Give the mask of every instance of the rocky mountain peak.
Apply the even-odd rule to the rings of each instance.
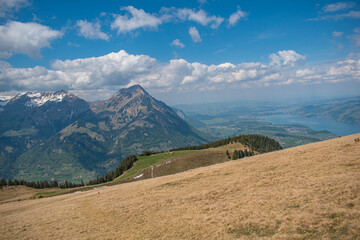
[[[97,113],[105,111],[110,112],[115,112],[119,113],[125,109],[144,108],[141,106],[150,105],[148,104],[157,101],[149,94],[139,85],[134,85],[130,87],[121,89],[107,100],[91,103],[91,107],[94,112]]]
[[[137,125],[144,125],[151,126],[155,124],[162,127],[162,129],[172,129],[177,127],[180,128],[188,129],[187,123],[183,122],[172,109],[162,102],[154,98],[149,94],[139,85],[135,85],[128,88],[121,89],[109,99],[91,104],[91,108],[96,114],[100,114],[102,116],[106,116],[110,119],[109,124],[113,129],[120,129],[124,128],[130,124]]]
[[[135,96],[144,95],[150,95],[139,85],[134,85],[128,88],[124,88],[118,91],[114,96],[121,96],[131,98]]]

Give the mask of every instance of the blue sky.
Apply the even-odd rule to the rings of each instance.
[[[60,89],[69,90],[88,100],[105,99],[122,87],[140,84],[152,94],[170,104],[210,101],[226,101],[244,98],[297,98],[327,96],[345,96],[356,95],[360,87],[360,4],[355,1],[225,1],[216,0],[188,1],[60,1],[0,0],[0,95],[11,95],[25,91],[54,91]]]

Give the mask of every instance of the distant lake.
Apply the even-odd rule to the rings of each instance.
[[[268,122],[272,123],[274,125],[299,125],[306,126],[318,131],[327,130],[339,136],[344,136],[353,134],[360,133],[360,124],[354,123],[350,123],[338,122],[334,120],[330,119],[318,118],[306,117],[297,115],[283,114],[279,114],[275,115],[263,116],[261,117]]]

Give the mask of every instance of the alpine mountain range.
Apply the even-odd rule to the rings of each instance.
[[[62,90],[54,93],[38,92],[29,92],[20,94],[10,99],[3,100],[0,113],[0,178],[11,178],[31,180],[66,180],[75,181],[88,180],[115,168],[128,154],[137,154],[148,150],[153,151],[161,151],[177,147],[204,143],[208,141],[208,137],[191,126],[177,114],[175,110],[150,95],[138,84],[127,88],[122,89],[106,100],[90,103],[69,92]]]

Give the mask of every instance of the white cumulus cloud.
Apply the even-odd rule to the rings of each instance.
[[[333,31],[332,33],[333,37],[341,37],[343,34],[343,32],[341,32]]]
[[[209,16],[205,11],[201,9],[197,11],[193,9],[183,8],[182,9],[173,7],[171,8],[164,8],[166,7],[162,8],[160,12],[163,14],[163,18],[167,20],[168,21],[174,18],[183,21],[194,21],[204,26],[210,25],[211,28],[215,29],[219,27],[224,20],[222,17],[213,15]]]
[[[360,59],[344,59],[346,60],[337,61],[334,65],[330,67],[326,73],[326,76],[329,81],[343,81],[348,80],[355,79],[359,81],[360,79]]]
[[[355,2],[338,2],[336,3],[328,4],[323,6],[322,9],[317,17],[308,19],[308,20],[312,21],[327,20],[341,20],[349,18],[352,19],[356,19],[360,18],[360,11],[359,11],[353,8],[357,7]]]
[[[353,29],[354,33],[355,34],[350,35],[349,38],[352,39],[355,44],[355,46],[360,47],[360,27]]]
[[[177,39],[173,40],[170,44],[172,46],[176,46],[182,48],[186,47],[185,46],[179,39]]]
[[[270,65],[283,66],[292,66],[292,67],[297,63],[303,61],[305,61],[306,57],[299,54],[292,50],[286,50],[282,51],[278,51],[277,53],[272,54],[269,56],[271,60]]]
[[[198,31],[195,27],[194,28],[193,26],[189,28],[189,33],[191,37],[193,42],[201,42],[202,40]]]
[[[50,47],[50,42],[53,40],[62,36],[62,34],[60,31],[54,30],[46,26],[36,23],[25,23],[14,21],[10,21],[4,25],[0,26],[0,55],[4,56],[10,56],[14,53],[18,53],[25,54],[31,57],[35,58],[41,56],[40,49],[46,47]]]
[[[0,18],[3,18],[9,15],[12,15],[10,14],[17,11],[21,8],[28,6],[29,4],[28,0],[0,0]]]
[[[297,70],[295,75],[297,76],[295,77],[302,77],[311,75],[315,73],[313,70],[307,69],[300,69],[298,70]]]
[[[347,9],[352,8],[356,5],[355,4],[354,2],[337,2],[337,3],[325,5],[322,9],[325,12],[334,12]]]
[[[235,25],[239,20],[244,19],[246,18],[247,14],[246,12],[242,11],[240,7],[238,7],[238,9],[235,13],[231,14],[228,20],[228,26],[230,27]]]
[[[337,20],[347,18],[356,18],[356,19],[360,18],[360,11],[350,11],[347,13],[339,14],[326,16],[325,18],[329,18]]]
[[[108,40],[109,38],[109,36],[105,33],[101,31],[101,27],[99,22],[93,23],[89,22],[85,20],[80,20],[76,22],[76,27],[78,27],[79,35],[89,39],[97,39]]]
[[[18,91],[29,90],[53,90],[66,89],[68,86],[67,82],[71,80],[64,77],[64,73],[47,69],[43,67],[38,66],[33,68],[13,68],[9,66],[0,65],[0,87],[1,91],[9,91],[14,90]]]
[[[127,53],[123,50],[108,54],[100,57],[96,57],[81,59],[61,61],[59,60],[55,61],[52,65],[53,68],[64,73],[71,81],[68,87],[77,89],[82,88],[97,88],[103,86],[119,86],[128,84],[130,80],[141,78],[149,74],[156,65],[156,60],[145,55],[132,55]]]
[[[111,27],[112,29],[116,29],[118,34],[129,32],[135,30],[139,28],[151,28],[156,29],[159,24],[163,23],[161,19],[155,16],[145,12],[143,9],[137,9],[132,6],[127,6],[120,9],[129,13],[129,14],[122,15],[115,15],[115,20],[112,22]]]

